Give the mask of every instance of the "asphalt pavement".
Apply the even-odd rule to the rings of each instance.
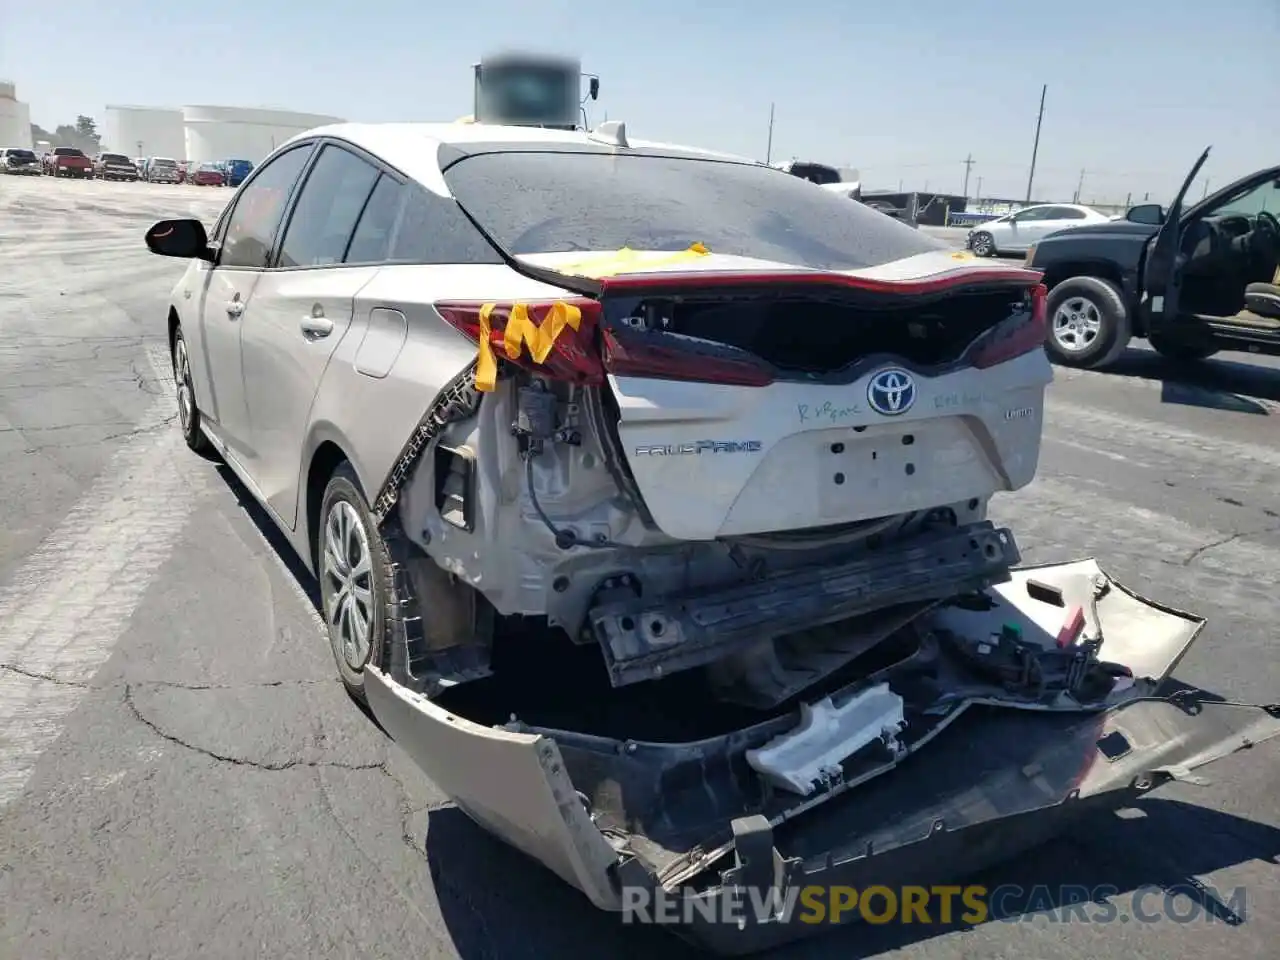
[[[178,434],[164,331],[165,298],[184,265],[148,255],[141,234],[155,218],[194,215],[211,222],[231,191],[208,188],[0,179],[0,770],[0,956],[19,958],[498,958],[586,956],[683,958],[694,954],[664,931],[621,926],[545,871],[473,827],[342,692],[315,609],[313,590],[230,475],[186,450]],[[1012,526],[1030,562],[1092,556],[1130,588],[1208,617],[1210,625],[1177,674],[1235,701],[1280,701],[1280,665],[1274,652],[1280,608],[1280,370],[1274,362],[1230,355],[1181,371],[1138,346],[1110,373],[1055,372],[1038,479],[1024,491],[996,498],[993,517]],[[1122,906],[1146,885],[1204,884],[1219,891],[1246,889],[1232,924],[1182,905],[1189,922],[1087,924],[1051,911],[962,930],[907,926],[847,928],[781,951],[775,957],[1191,957],[1272,958],[1280,938],[1280,744],[1241,753],[1207,769],[1212,786],[1176,784],[1148,797],[1137,814],[1086,821],[1069,835],[979,879],[986,883],[1113,885]]]

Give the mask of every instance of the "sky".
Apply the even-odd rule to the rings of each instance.
[[[1037,198],[1071,200],[1080,184],[1083,203],[1168,199],[1206,145],[1214,149],[1192,196],[1265,166],[1280,164],[1280,0],[1081,0],[1049,4],[991,0],[810,0],[801,4],[762,0],[483,0],[449,5],[423,0],[222,0],[209,4],[55,4],[0,0],[0,77],[14,81],[35,122],[48,129],[86,113],[101,122],[105,104],[205,104],[292,109],[361,121],[452,120],[472,111],[472,64],[488,53],[515,48],[581,57],[584,70],[601,76],[600,100],[590,105],[589,120],[624,120],[632,137],[688,144],[773,161],[801,158],[859,169],[865,189],[963,190],[970,156],[969,195],[1022,198],[1026,190],[1042,85],[1048,84],[1033,192]],[[775,116],[770,153],[770,104]]]

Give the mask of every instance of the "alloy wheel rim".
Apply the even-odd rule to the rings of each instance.
[[[176,347],[177,363],[177,399],[180,422],[184,433],[189,433],[191,429],[193,402],[193,393],[189,363],[184,341],[179,339]]]
[[[353,671],[361,670],[369,658],[371,629],[373,620],[372,567],[368,536],[354,507],[344,499],[333,504],[325,520],[321,556],[324,609],[326,621],[335,651]]]
[[[1070,353],[1079,353],[1088,349],[1094,344],[1101,332],[1102,324],[1101,312],[1095,303],[1085,296],[1068,297],[1056,310],[1053,318],[1052,329],[1054,340],[1063,351]]]

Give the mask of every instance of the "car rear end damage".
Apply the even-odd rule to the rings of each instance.
[[[558,209],[485,234],[506,265],[463,271],[430,309],[451,346],[473,344],[476,358],[438,393],[372,501],[395,567],[386,634],[365,671],[365,693],[377,718],[441,789],[478,823],[545,864],[605,909],[622,910],[637,892],[711,905],[749,889],[793,890],[808,884],[948,880],[1064,827],[1076,812],[1123,803],[1152,784],[1277,733],[1276,710],[1161,699],[1159,689],[1205,624],[1130,593],[1089,561],[1023,569],[1013,533],[985,520],[989,497],[1027,485],[1037,470],[1048,367],[1041,275],[938,249],[905,227],[866,259],[771,218],[759,249],[737,241],[752,223],[729,224],[707,243],[672,228],[660,250],[632,250],[628,223],[601,241],[597,213]],[[688,921],[684,932],[723,953],[743,952],[804,931],[780,921],[732,925]],[[486,177],[478,196],[525,202]],[[644,199],[679,191],[681,179],[643,188]],[[460,200],[481,231],[497,216]],[[734,211],[753,202],[745,190],[718,199]],[[568,222],[587,232],[547,237]],[[815,255],[774,250],[793,241]]]
[[[655,707],[635,712],[632,737],[541,724],[541,714],[556,716],[556,704],[512,697],[512,719],[455,713],[447,695],[436,702],[413,693],[380,669],[368,671],[369,704],[397,743],[474,821],[554,870],[603,909],[620,911],[662,896],[701,905],[682,913],[681,933],[722,954],[744,953],[813,931],[813,926],[750,917],[743,927],[710,920],[731,914],[720,902],[762,889],[784,903],[789,891],[814,885],[923,884],[949,882],[1070,828],[1078,815],[1122,806],[1169,779],[1194,780],[1193,769],[1280,733],[1278,709],[1224,703],[1198,690],[1162,697],[1156,691],[1201,630],[1205,621],[1133,595],[1089,561],[1019,570],[1007,584],[922,616],[894,634],[857,677],[791,709],[759,715],[741,726],[720,717],[693,739],[648,738],[683,708],[681,699],[655,691]],[[1064,655],[1058,633],[1072,612],[1054,600],[1092,595],[1089,626]],[[988,644],[993,655],[1012,632],[1019,646],[1004,666],[1021,666],[1022,683],[962,651],[967,642]],[[1072,681],[1063,661],[1081,664]],[[589,691],[579,687],[585,717]]]

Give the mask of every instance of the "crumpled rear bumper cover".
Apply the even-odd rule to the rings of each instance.
[[[494,727],[477,724],[412,691],[375,666],[365,670],[367,700],[378,721],[433,782],[479,825],[548,867],[603,909],[626,915],[661,893],[664,904],[677,899],[673,931],[720,955],[745,955],[830,927],[799,911],[779,920],[736,905],[787,902],[805,888],[950,885],[1066,831],[1083,815],[1124,807],[1169,779],[1196,780],[1195,769],[1280,735],[1280,705],[1232,704],[1203,690],[1180,689],[1166,679],[1204,626],[1204,620],[1154,603],[1109,580],[1112,588],[1088,604],[1107,638],[1103,648],[1153,682],[1165,681],[1160,695],[1150,694],[1099,710],[1043,708],[965,690],[947,707],[946,724],[923,740],[917,750],[862,777],[853,766],[840,787],[782,808],[772,819],[740,814],[757,806],[721,804],[705,789],[722,771],[705,744],[638,744],[601,738],[516,724]],[[1092,560],[1026,568],[990,593],[1003,601],[989,616],[1017,621],[1026,636],[1056,634],[1065,610],[1027,597],[1031,579],[1067,585],[1100,575]],[[662,846],[665,857],[653,855],[660,834],[645,830],[645,818],[677,816],[667,796],[703,798],[712,815],[680,822],[698,824],[698,836]],[[627,780],[625,769],[655,751],[665,757],[648,778]],[[956,629],[972,630],[961,623],[970,613],[951,613]],[[598,803],[610,790],[628,802]],[[677,775],[692,763],[703,777]]]
[[[785,901],[789,889],[811,886],[928,885],[954,882],[1063,833],[1083,815],[1121,808],[1170,779],[1195,780],[1195,769],[1280,735],[1280,707],[1224,703],[1205,691],[1185,690],[1172,697],[1136,700],[1102,713],[1045,713],[974,706],[931,745],[892,773],[773,829],[760,817],[735,821],[733,863],[693,895],[705,900],[700,909],[680,910],[673,932],[719,955],[749,954],[823,930],[794,913],[787,922],[768,922],[728,903],[748,901],[754,886],[758,902],[769,902],[769,887]],[[455,717],[370,669],[365,685],[373,712],[421,768],[477,823],[529,854],[585,893],[597,907],[622,913],[629,899],[626,886],[656,896],[662,884],[635,859],[621,857],[593,824],[568,777],[555,742],[545,736],[504,733]],[[442,722],[426,730],[412,721],[422,711],[437,714]],[[708,917],[741,917],[744,923],[715,922]],[[686,895],[689,887],[667,892],[668,898]]]
[[[1280,735],[1280,708],[1216,702],[1202,691],[1188,690],[1171,699],[1142,699],[1099,715],[1011,713],[994,710],[956,722],[931,748],[895,772],[774,831],[761,817],[736,823],[734,863],[715,884],[699,892],[700,909],[675,907],[681,922],[673,931],[719,955],[745,955],[818,932],[831,924],[806,922],[800,909],[784,920],[763,920],[750,905],[786,901],[789,888],[846,886],[856,888],[949,885],[1064,833],[1085,816],[1128,806],[1142,795],[1173,779],[1200,781],[1192,770]],[[973,765],[983,767],[983,780],[974,786]],[[644,882],[640,876],[623,869],[627,881]],[[742,924],[718,922],[725,917],[741,918]]]

